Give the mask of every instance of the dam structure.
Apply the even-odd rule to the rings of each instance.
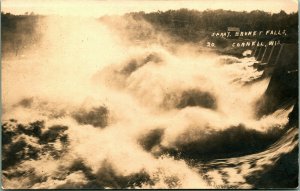
[[[254,53],[253,55],[256,61],[253,66],[259,71],[263,71],[261,78],[270,78],[270,82],[260,102],[260,109],[257,116],[261,116],[273,112],[277,109],[281,107],[293,105],[298,105],[298,48],[296,43],[284,43],[276,46],[258,47],[253,51]]]

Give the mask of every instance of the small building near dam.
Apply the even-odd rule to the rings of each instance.
[[[237,39],[240,37],[235,35],[237,31],[239,33],[240,32],[240,28],[236,27],[227,27],[227,32],[229,32],[230,36],[229,34],[228,38],[233,39]]]

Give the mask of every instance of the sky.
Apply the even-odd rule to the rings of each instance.
[[[107,14],[123,14],[127,12],[139,11],[150,12],[159,10],[164,11],[171,9],[177,9],[184,8],[200,10],[213,9],[221,9],[239,11],[244,11],[261,10],[269,12],[276,13],[282,10],[288,13],[298,11],[298,4],[297,0],[1,0],[1,11],[6,13],[7,12],[14,14],[23,14],[26,12],[47,15],[51,14],[66,15],[73,15],[92,16],[96,17]]]

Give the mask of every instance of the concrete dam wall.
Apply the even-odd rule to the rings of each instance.
[[[263,71],[262,78],[270,78],[269,84],[262,98],[258,102],[258,112],[258,117],[271,113],[280,108],[287,107],[294,105],[298,105],[298,44],[294,43],[292,44],[283,44],[275,46],[261,47],[256,48],[253,55],[257,61],[254,65],[258,70]],[[291,114],[291,116],[298,117],[298,115]],[[298,109],[294,109],[293,112],[298,112]]]

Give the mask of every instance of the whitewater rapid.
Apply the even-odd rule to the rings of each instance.
[[[296,148],[296,142],[285,137],[298,135],[294,128],[287,133],[284,129],[292,108],[280,110],[259,119],[255,116],[255,103],[262,96],[268,85],[269,78],[249,83],[260,77],[262,73],[253,68],[254,59],[248,57],[242,58],[220,55],[193,45],[176,43],[163,33],[158,39],[151,38],[135,44],[125,37],[134,35],[125,30],[117,32],[98,21],[82,19],[63,18],[50,18],[41,24],[44,36],[40,47],[16,57],[2,60],[2,69],[3,109],[2,122],[5,133],[4,157],[3,184],[5,188],[175,188],[253,188],[253,184],[245,178],[264,164],[272,165],[270,160]],[[141,30],[150,31],[152,36],[156,33],[147,23],[141,23]],[[252,167],[247,163],[250,159],[256,161],[257,165]]]

